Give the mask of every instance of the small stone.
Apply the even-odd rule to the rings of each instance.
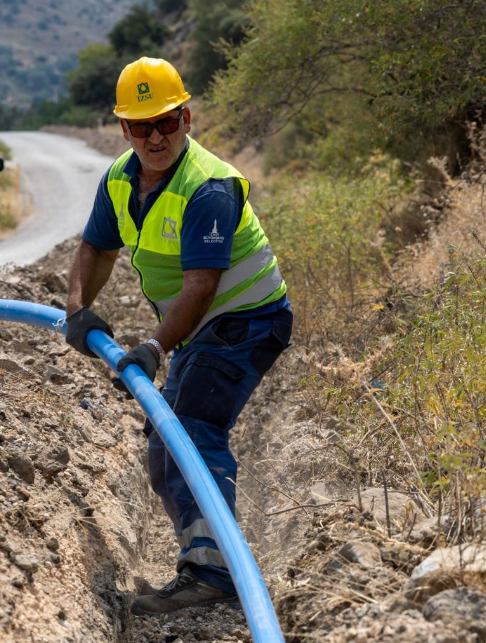
[[[462,573],[486,574],[486,544],[477,543],[464,545],[458,545],[448,548],[438,548],[418,565],[413,571],[410,578],[405,587],[406,596],[414,600],[425,600],[451,586],[450,579]]]
[[[13,337],[12,333],[5,328],[1,328],[0,331],[0,339],[4,340],[6,342],[12,341]]]
[[[12,556],[12,562],[25,571],[33,574],[37,572],[39,567],[37,559],[35,555],[29,554],[16,554]]]
[[[382,565],[382,562],[379,548],[371,542],[363,542],[358,540],[354,540],[344,544],[338,552],[338,556],[350,562],[359,564],[362,567],[368,569],[372,569]]]
[[[49,480],[65,470],[70,459],[70,455],[68,449],[63,445],[58,444],[47,448],[41,453],[35,464],[45,478]]]
[[[51,537],[46,543],[46,547],[52,551],[57,551],[59,548],[59,542],[56,537]]]
[[[87,399],[83,398],[80,403],[80,406],[82,409],[91,411],[94,410],[94,407],[92,403],[88,400]]]
[[[12,373],[26,373],[25,369],[16,361],[6,354],[4,353],[0,353],[0,369]]]
[[[26,353],[31,353],[32,349],[31,348],[26,342],[15,339],[13,339],[11,343],[11,346],[16,352],[25,354]]]
[[[483,593],[476,589],[467,587],[460,587],[446,590],[430,598],[425,605],[423,611],[424,618],[429,621],[441,621],[446,627],[451,627],[455,626],[461,630],[467,630],[479,635],[482,642],[486,637],[486,597]]]
[[[8,553],[15,554],[19,553],[20,549],[18,545],[6,537],[4,539],[0,540],[0,550],[2,550]]]
[[[28,356],[23,360],[24,365],[33,365],[35,362],[36,361],[34,357],[30,356]]]
[[[409,495],[398,492],[393,489],[388,489],[388,511],[392,527],[396,530],[402,531],[405,524],[410,524],[414,519],[414,524],[417,525],[426,519],[424,514]],[[387,513],[384,489],[380,488],[370,488],[361,492],[361,498],[363,510],[370,513],[379,524],[386,525]]]
[[[52,293],[65,293],[67,290],[67,282],[65,277],[52,270],[45,269],[40,272],[38,277],[40,283],[46,286],[48,290]]]
[[[44,382],[50,382],[54,384],[61,385],[67,384],[73,381],[71,377],[65,373],[62,369],[52,365],[48,365],[44,371]]]
[[[19,450],[16,450],[7,455],[7,462],[10,467],[23,481],[29,484],[33,483],[35,479],[35,472],[33,464],[30,458],[25,454]]]
[[[117,341],[122,344],[126,344],[132,348],[137,346],[141,343],[140,336],[136,333],[132,333],[128,332],[122,334],[117,337]]]
[[[22,500],[26,501],[30,499],[31,496],[29,492],[25,489],[21,487],[17,487],[17,492]]]
[[[50,559],[50,560],[53,564],[57,565],[61,564],[62,560],[61,556],[60,556],[57,554],[51,554]]]

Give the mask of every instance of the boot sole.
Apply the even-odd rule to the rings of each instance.
[[[131,607],[131,614],[138,616],[146,616],[159,617],[166,614],[173,613],[186,609],[196,607],[203,607],[211,605],[228,603],[236,609],[241,608],[241,606],[238,597],[231,597],[224,599],[223,598],[217,599],[213,599],[205,601],[192,605],[188,605],[172,610],[165,612],[152,612],[144,610],[138,607],[134,602]]]

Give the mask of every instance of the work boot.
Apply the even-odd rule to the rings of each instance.
[[[193,576],[188,569],[183,569],[174,579],[162,588],[150,594],[137,597],[131,607],[131,613],[138,616],[147,615],[155,616],[172,612],[189,607],[205,606],[217,603],[234,603],[238,601],[238,597],[233,594],[229,594],[211,586]]]

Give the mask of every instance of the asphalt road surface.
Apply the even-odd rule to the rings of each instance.
[[[18,163],[21,169],[22,187],[30,196],[32,213],[24,219],[14,233],[4,240],[0,240],[0,266],[9,263],[23,265],[31,263],[43,256],[56,245],[82,230],[90,213],[100,178],[113,160],[88,147],[83,141],[54,134],[41,132],[0,132],[0,137],[12,150],[14,162]]]

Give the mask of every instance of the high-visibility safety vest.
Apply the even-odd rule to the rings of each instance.
[[[234,234],[229,269],[222,272],[214,300],[199,325],[187,339],[191,339],[209,320],[223,313],[247,310],[277,301],[286,293],[286,286],[279,271],[277,263],[264,232],[248,200],[249,183],[235,168],[219,159],[189,137],[188,149],[173,177],[147,213],[139,231],[129,213],[129,201],[132,189],[128,176],[123,169],[133,151],[128,151],[116,160],[109,173],[107,187],[118,221],[119,230],[123,243],[130,247],[132,264],[140,277],[142,290],[161,321],[176,297],[181,293],[183,282],[183,273],[180,262],[180,235],[186,206],[197,189],[210,179],[239,178],[242,187],[245,202],[240,222]],[[216,219],[204,238],[205,243],[211,244],[220,242]]]

